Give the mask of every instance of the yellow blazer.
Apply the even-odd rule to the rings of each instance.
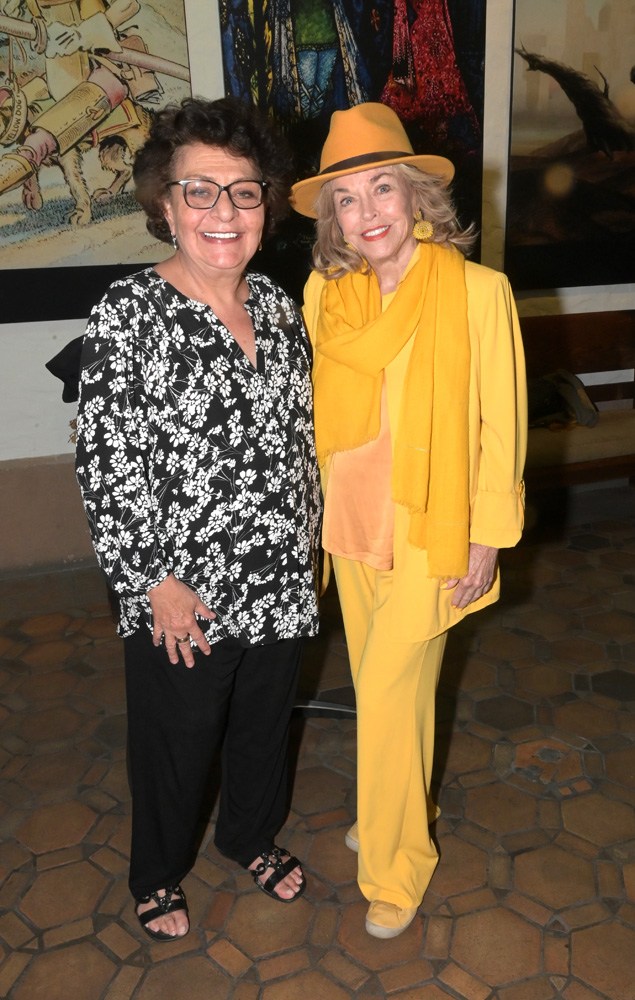
[[[521,537],[524,515],[524,485],[522,479],[527,443],[527,407],[524,357],[518,319],[508,279],[501,273],[468,261],[465,268],[471,353],[469,409],[469,480],[471,504],[470,540],[496,548],[513,547]],[[451,609],[453,591],[440,590],[440,581],[427,577],[427,553],[410,545],[407,540],[409,515],[404,507],[395,504],[392,639],[411,642],[423,641],[441,633],[470,613],[495,602],[499,598],[500,584],[498,569],[490,591],[462,612]],[[412,337],[385,371],[388,409],[393,447],[405,374],[413,343]],[[325,279],[313,271],[305,287],[303,312],[311,340],[314,345],[321,293]],[[330,464],[328,459],[321,470],[323,492],[327,493]]]

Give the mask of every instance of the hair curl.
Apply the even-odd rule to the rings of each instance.
[[[434,234],[431,241],[450,248],[454,247],[467,255],[473,247],[477,234],[473,223],[465,231],[460,228],[455,208],[448,189],[443,178],[422,171],[411,165],[399,163],[388,166],[410,191],[412,197],[413,217],[420,210],[424,218],[434,224]],[[332,192],[332,180],[323,185],[315,203],[317,213],[316,240],[313,250],[313,263],[316,270],[327,279],[338,278],[349,272],[369,273],[370,267],[363,257],[354,249],[345,244],[337,219]]]
[[[171,233],[164,214],[164,203],[168,192],[167,184],[176,179],[173,172],[175,156],[184,147],[198,143],[220,148],[235,156],[247,158],[254,163],[267,186],[265,192],[265,221],[263,236],[269,236],[289,211],[289,195],[294,176],[293,160],[288,142],[277,130],[269,118],[252,105],[233,97],[226,97],[212,101],[188,96],[177,106],[168,106],[157,113],[151,125],[148,139],[135,157],[133,171],[136,198],[146,213],[146,226],[151,235],[166,243],[171,243]]]

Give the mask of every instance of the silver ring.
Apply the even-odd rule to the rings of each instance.
[[[190,639],[189,635],[185,636],[187,637],[181,638],[175,636],[176,642],[180,644],[189,643]]]

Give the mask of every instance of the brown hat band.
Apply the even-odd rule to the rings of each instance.
[[[368,164],[375,164],[385,160],[394,160],[398,158],[407,158],[416,155],[412,152],[396,151],[381,151],[361,155],[340,161],[329,166],[320,171],[319,177],[332,173],[352,169]]]

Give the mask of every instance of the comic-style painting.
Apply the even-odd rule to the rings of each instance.
[[[416,152],[439,153],[452,159],[457,169],[455,191],[463,222],[480,224],[482,160],[483,85],[486,0],[373,0],[365,4],[358,0],[220,0],[220,14],[226,91],[250,100],[271,113],[284,128],[294,148],[299,178],[319,171],[319,157],[332,112],[368,101],[379,101],[392,107],[401,118]],[[268,259],[275,276],[295,294],[308,266],[308,250],[313,240],[313,226],[295,216]]]
[[[632,42],[635,31],[635,8],[630,0],[515,0],[514,67],[505,267],[516,289],[538,289],[632,282],[635,274],[635,58]]]
[[[190,93],[184,0],[0,0],[0,269],[68,268],[155,262],[166,255],[167,248],[150,237],[132,189],[132,158],[145,141],[154,110],[178,101]]]

